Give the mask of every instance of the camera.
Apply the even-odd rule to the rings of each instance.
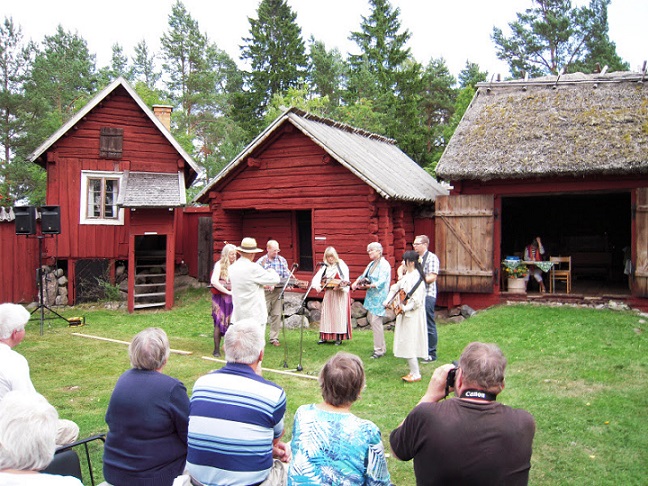
[[[447,375],[446,379],[445,396],[448,396],[449,394],[450,389],[455,387],[456,374],[458,367],[458,363],[457,361],[453,361],[454,368],[450,369]]]

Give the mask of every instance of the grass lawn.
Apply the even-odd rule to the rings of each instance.
[[[508,359],[507,387],[497,400],[509,405],[531,411],[537,422],[530,483],[534,485],[574,484],[621,485],[644,485],[648,453],[648,418],[646,336],[648,318],[633,312],[519,305],[498,307],[483,311],[461,324],[439,324],[439,364],[457,359],[465,345],[474,340],[498,343]],[[181,293],[173,311],[150,311],[131,314],[105,310],[101,305],[79,307],[62,312],[67,317],[85,315],[86,326],[72,329],[61,319],[46,321],[44,336],[39,335],[39,321],[29,323],[25,340],[15,349],[29,360],[33,383],[57,408],[61,416],[78,422],[82,438],[107,430],[103,417],[117,377],[130,366],[125,345],[74,336],[75,332],[126,341],[143,328],[157,325],[168,332],[172,348],[193,352],[188,356],[172,354],[165,372],[182,380],[190,391],[197,378],[222,364],[201,358],[210,355],[213,348],[209,293],[204,290]],[[371,331],[359,331],[340,347],[317,344],[317,330],[305,330],[303,341],[302,375],[316,376],[324,362],[339,349],[358,354],[364,360],[367,376],[367,389],[351,411],[379,425],[387,450],[389,434],[419,400],[436,365],[421,365],[424,380],[419,383],[405,384],[399,378],[408,372],[405,361],[390,356],[393,333],[387,333],[388,355],[380,360],[368,360],[373,348]],[[299,405],[321,401],[317,380],[267,372],[263,376],[281,385],[287,392],[286,439],[291,436],[292,418]],[[293,371],[299,363],[299,331],[288,331],[285,341],[289,345],[286,359],[284,347],[267,346],[264,367],[284,370],[284,360]],[[393,483],[399,486],[415,485],[412,463],[387,458]],[[99,455],[92,463],[101,470]]]

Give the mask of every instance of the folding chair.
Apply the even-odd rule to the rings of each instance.
[[[81,469],[81,465],[79,456],[74,448],[81,445],[84,446],[88,470],[92,486],[95,486],[92,464],[88,447],[88,443],[99,440],[105,443],[105,439],[106,433],[93,436],[59,447],[56,452],[52,461],[47,468],[42,471],[44,473],[68,476],[73,476],[83,481]]]
[[[550,273],[550,292],[555,294],[555,285],[556,281],[564,281],[566,284],[566,290],[568,294],[571,292],[571,283],[572,279],[571,270],[571,256],[567,257],[550,257],[550,260],[553,264]]]

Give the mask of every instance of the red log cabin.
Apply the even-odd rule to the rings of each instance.
[[[279,116],[215,177],[196,199],[212,209],[214,253],[217,257],[226,242],[239,243],[244,236],[253,236],[263,248],[268,239],[277,239],[289,264],[299,263],[295,277],[309,281],[327,246],[333,246],[350,268],[351,278],[358,276],[367,264],[366,245],[374,240],[381,243],[388,261],[394,266],[419,232],[433,235],[433,204],[437,196],[447,194],[447,190],[398,148],[393,140],[291,108]]]
[[[175,265],[182,257],[176,247],[178,224],[186,199],[185,190],[195,179],[201,170],[168,131],[171,108],[166,106],[154,107],[157,113],[151,111],[128,83],[120,77],[99,93],[77,114],[40,146],[29,159],[45,168],[47,175],[47,204],[60,206],[61,233],[54,238],[46,241],[45,257],[67,271],[69,302],[76,303],[92,299],[91,290],[100,278],[111,282],[117,261],[126,265],[128,276],[128,310],[150,307],[172,308]]]

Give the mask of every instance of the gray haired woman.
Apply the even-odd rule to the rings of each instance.
[[[185,386],[178,380],[161,373],[170,355],[170,345],[166,334],[161,328],[148,328],[137,334],[130,343],[129,352],[132,368],[123,373],[117,382],[109,403],[105,419],[109,427],[104,450],[104,477],[110,484],[117,485],[142,486],[154,484],[171,486],[175,478],[183,473],[186,458],[189,400]]]

